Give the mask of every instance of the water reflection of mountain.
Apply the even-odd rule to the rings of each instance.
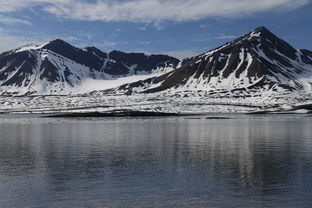
[[[36,156],[35,151],[32,146],[33,141],[31,137],[32,137],[31,129],[27,126],[21,124],[13,125],[4,124],[0,124],[0,130],[1,134],[0,139],[0,175],[3,174],[15,176],[32,173],[36,168]]]
[[[75,121],[63,123],[45,123],[41,125],[1,124],[0,128],[2,135],[0,142],[0,175],[21,175],[37,173],[37,177],[41,177],[47,183],[51,190],[57,192],[85,190],[98,190],[110,197],[129,191],[134,194],[139,193],[142,197],[151,191],[160,193],[187,195],[193,194],[192,197],[202,197],[226,195],[246,195],[261,199],[268,195],[293,193],[298,187],[309,191],[305,184],[311,184],[312,140],[311,142],[312,130],[308,119],[281,120],[277,119],[256,119],[213,120],[186,120],[182,119],[144,120]]]

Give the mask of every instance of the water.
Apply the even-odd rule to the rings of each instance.
[[[292,115],[284,116],[253,116],[231,115],[234,119],[228,120],[216,120],[177,118],[131,119],[54,119],[32,118],[0,118],[0,208],[38,208],[123,207],[159,207],[163,208],[184,207],[284,207],[302,207],[311,208],[312,201],[312,118]]]

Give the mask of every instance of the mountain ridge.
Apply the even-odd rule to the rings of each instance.
[[[0,94],[56,94],[60,93],[65,94],[70,92],[70,88],[77,86],[85,79],[97,79],[99,80],[112,79],[138,74],[152,74],[156,72],[163,72],[176,68],[180,61],[176,58],[165,55],[146,55],[142,53],[127,53],[115,50],[107,53],[100,50],[94,47],[88,47],[84,49],[78,48],[60,39],[57,39],[40,45],[28,44],[19,48],[4,52],[0,54]]]

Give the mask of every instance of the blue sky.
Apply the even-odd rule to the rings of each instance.
[[[265,26],[278,36],[287,41],[296,48],[304,48],[312,50],[312,0],[188,0],[53,0],[0,0],[0,52],[32,42],[41,43],[58,38],[80,47],[91,46],[97,47],[104,51],[109,51],[115,49],[130,52],[164,53],[181,58],[198,54],[209,50],[246,33],[259,26]]]

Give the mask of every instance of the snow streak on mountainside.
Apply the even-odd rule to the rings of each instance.
[[[247,98],[256,97],[270,99],[275,99],[285,97],[283,96],[298,98],[311,98],[312,86],[312,52],[307,50],[297,50],[287,43],[276,36],[264,27],[259,27],[253,31],[239,38],[220,47],[201,55],[184,60],[181,67],[173,71],[166,74],[145,80],[124,85],[114,89],[103,92],[102,93],[132,94],[143,93],[161,93],[172,94],[194,92],[213,98]]]
[[[134,75],[150,74],[162,72],[167,72],[177,67],[179,60],[175,58],[164,55],[146,55],[142,53],[126,53],[119,51],[113,51],[106,53],[94,47],[90,47],[83,49],[77,48],[61,40],[58,39],[42,45],[37,45],[31,44],[11,51],[5,52],[0,55],[0,94],[4,95],[9,94],[27,95],[28,94],[68,94],[74,91],[72,90],[80,85],[82,81],[87,79],[102,80],[109,80]]]

